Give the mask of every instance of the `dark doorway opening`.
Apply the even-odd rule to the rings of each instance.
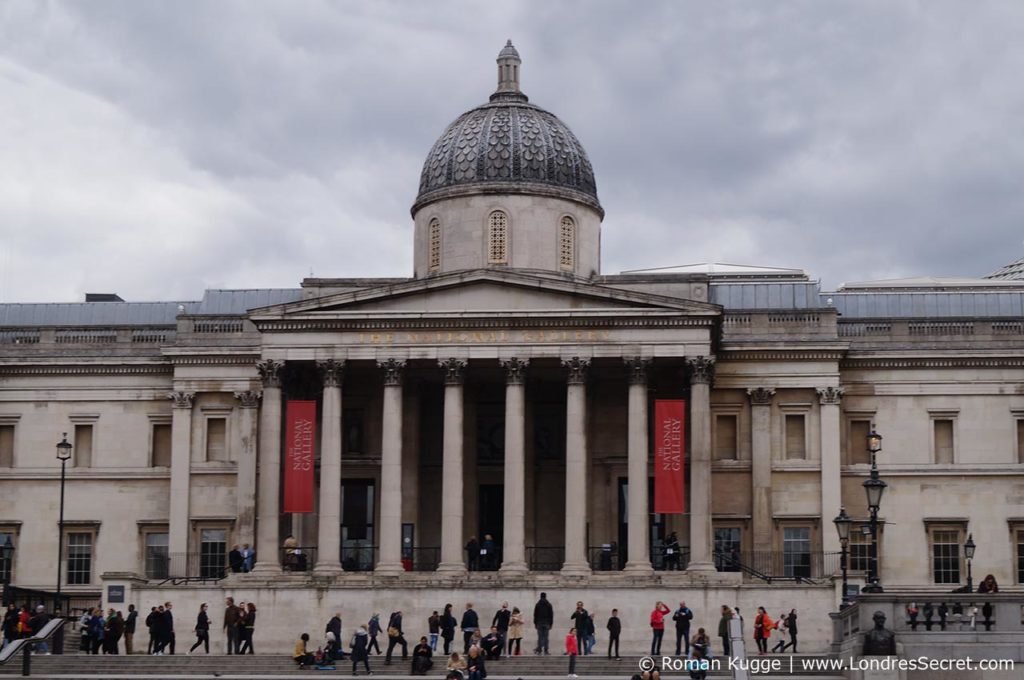
[[[350,479],[342,481],[341,554],[341,561],[344,569],[351,571],[365,571],[372,570],[376,560],[375,509],[375,479]]]
[[[650,559],[655,568],[661,568],[663,560],[662,547],[665,536],[665,517],[661,514],[654,514],[653,509],[654,487],[653,478],[648,478],[648,503],[647,516],[648,520],[646,530],[649,536]],[[629,558],[628,553],[628,477],[619,477],[618,482],[618,556],[619,568],[623,568]]]
[[[499,568],[501,561],[501,547],[503,543],[504,503],[504,486],[499,484],[480,484],[478,497],[479,515],[478,534],[481,546],[480,567],[483,570]],[[487,541],[487,536],[491,536],[491,542]]]

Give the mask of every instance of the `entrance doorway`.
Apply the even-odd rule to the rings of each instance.
[[[654,568],[659,569],[663,567],[662,547],[665,536],[665,518],[663,514],[653,514],[653,478],[648,478],[648,504],[647,513],[648,523],[645,529],[649,533],[650,559]],[[618,482],[618,556],[619,568],[623,568],[629,558],[628,553],[628,477],[619,477]]]
[[[488,548],[488,554],[481,553],[480,566],[482,570],[499,568],[501,561],[501,547],[503,543],[504,505],[504,486],[499,484],[480,484],[478,500],[479,512],[478,536],[481,544],[481,550],[485,550],[486,536],[490,535],[494,543],[493,547]]]
[[[372,571],[375,561],[376,536],[375,531],[375,479],[350,479],[342,481],[341,552],[340,558],[344,569],[350,571]]]

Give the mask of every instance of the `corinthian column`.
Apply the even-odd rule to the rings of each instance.
[[[565,523],[565,559],[561,573],[569,575],[585,575],[591,573],[586,551],[587,487],[588,455],[586,433],[586,376],[591,360],[584,358],[574,357],[561,362],[567,373]]]
[[[628,527],[627,537],[628,541],[626,571],[641,573],[653,572],[650,557],[648,526],[648,494],[647,373],[651,359],[628,357],[625,361],[629,374],[628,401],[628,436],[627,443],[628,465],[628,503],[627,507]]]
[[[817,389],[820,401],[821,471],[821,508],[822,544],[824,553],[840,551],[840,546],[837,532],[824,530],[825,526],[838,514],[841,504],[840,427],[840,404],[844,391],[842,387],[830,387]]]
[[[239,422],[239,437],[240,447],[237,464],[236,495],[237,499],[236,542],[240,544],[248,544],[251,548],[255,543],[256,496],[257,443],[258,439],[258,410],[261,392],[253,390],[234,392],[235,398],[240,401]]]
[[[501,571],[507,573],[522,573],[527,571],[525,556],[525,377],[528,360],[514,358],[501,362],[506,371],[505,446],[504,477],[504,541]]]
[[[342,422],[342,387],[345,361],[327,360],[317,363],[323,382],[322,422],[323,426],[321,446],[319,516],[318,525],[318,550],[315,572],[325,574],[341,572],[340,551]]]
[[[376,572],[381,575],[400,575],[404,570],[401,562],[402,472],[402,435],[403,421],[402,394],[402,373],[406,364],[405,360],[389,359],[377,363],[384,373],[384,393],[383,398],[381,472],[381,516],[379,554]]]
[[[761,387],[747,390],[751,402],[752,488],[752,520],[753,548],[756,552],[772,550],[772,518],[771,491],[772,481],[771,422],[770,417],[772,400],[775,393],[774,389]]]
[[[691,421],[690,550],[690,561],[687,571],[716,571],[712,559],[711,505],[710,406],[710,386],[713,381],[715,361],[714,357],[695,357],[686,360],[690,381]]]
[[[464,574],[467,569],[462,558],[464,501],[463,492],[464,373],[467,361],[455,358],[449,358],[438,362],[445,371],[443,430],[442,507],[442,521],[441,558],[437,571],[453,574]]]
[[[259,573],[272,573],[280,571],[279,546],[280,542],[279,531],[280,507],[281,429],[282,400],[280,378],[283,363],[269,359],[256,363],[263,383],[263,402],[260,415],[259,434],[259,480],[257,504],[257,529],[256,562],[253,571]]]
[[[187,564],[185,556],[188,551],[188,535],[190,492],[190,469],[191,459],[190,450],[192,410],[195,393],[176,391],[168,394],[173,401],[170,496],[168,550],[173,564],[179,564],[183,567]]]

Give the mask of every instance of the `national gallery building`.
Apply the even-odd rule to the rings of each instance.
[[[207,290],[201,300],[138,303],[98,294],[76,304],[0,304],[0,574],[6,584],[52,591],[59,580],[75,605],[121,606],[109,586],[142,608],[170,599],[190,617],[200,601],[218,605],[226,593],[257,604],[266,614],[255,636],[264,649],[291,649],[298,627],[316,628],[340,605],[347,613],[346,627],[401,607],[417,636],[431,610],[473,599],[486,619],[504,598],[529,612],[543,589],[566,620],[577,598],[598,612],[599,630],[613,605],[623,611],[625,646],[647,638],[647,615],[655,600],[688,600],[701,624],[715,629],[719,605],[815,610],[801,615],[801,645],[822,649],[839,596],[840,540],[833,522],[843,507],[853,522],[848,543],[850,582],[862,585],[874,566],[885,589],[914,588],[947,592],[968,582],[963,544],[973,538],[975,581],[991,572],[1005,591],[1024,582],[1024,266],[1019,262],[978,280],[930,278],[855,283],[827,293],[801,270],[706,264],[611,274],[600,271],[602,208],[588,154],[568,127],[520,91],[520,57],[510,42],[499,54],[497,91],[444,129],[426,158],[413,208],[414,274],[381,279],[307,278],[293,289]],[[660,403],[680,407],[679,455],[669,476],[662,477]],[[873,561],[867,495],[873,456],[885,489],[877,509],[877,561]],[[253,571],[234,574],[228,551],[245,543],[256,550]],[[55,444],[68,442],[63,527],[59,515],[62,465]],[[668,513],[655,500],[665,490],[683,505]],[[872,432],[882,435],[880,451],[868,451]]]

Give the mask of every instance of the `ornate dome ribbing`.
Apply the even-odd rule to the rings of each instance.
[[[412,209],[414,214],[425,205],[449,197],[479,193],[507,193],[534,194],[561,197],[588,205],[604,215],[598,199],[592,166],[580,142],[566,125],[552,114],[530,103],[519,89],[519,56],[510,41],[499,55],[499,85],[490,102],[464,113],[447,128],[432,148],[423,166],[418,196]]]

